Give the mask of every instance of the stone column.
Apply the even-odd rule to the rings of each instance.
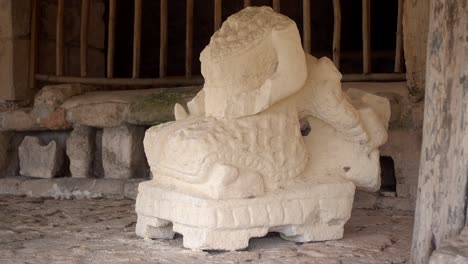
[[[430,15],[427,61],[424,123],[421,162],[419,174],[417,205],[416,209],[412,250],[412,264],[427,263],[432,252],[440,248],[447,239],[457,236],[466,224],[467,192],[468,168],[468,80],[466,75],[468,67],[468,49],[467,40],[468,34],[466,28],[468,23],[467,0],[430,0]]]
[[[145,170],[148,166],[146,160],[143,145],[143,140],[145,132],[145,127],[127,125],[125,126],[110,128],[104,128],[102,138],[102,161],[104,172],[104,177],[108,178],[125,179],[146,176]]]
[[[70,170],[72,177],[81,178],[91,177],[93,173],[92,168],[93,156],[95,148],[95,135],[96,133],[94,128],[86,126],[76,126],[70,135],[66,142],[66,152],[69,158],[70,162]]]
[[[30,0],[0,0],[0,84],[0,100],[18,100],[25,99],[30,96],[31,92],[28,86],[29,54],[30,30]]]

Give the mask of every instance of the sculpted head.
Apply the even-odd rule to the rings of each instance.
[[[207,115],[235,117],[246,115],[255,114],[258,109],[247,110],[243,113],[229,113],[228,98],[253,91],[261,88],[274,79],[276,75],[280,75],[287,68],[280,65],[290,62],[302,69],[298,71],[292,76],[299,80],[298,85],[291,81],[292,90],[298,90],[305,80],[306,70],[304,54],[301,46],[300,37],[295,23],[287,17],[277,13],[268,7],[249,7],[229,17],[212,37],[209,44],[200,55],[202,75],[205,79],[204,91],[205,95],[205,106]],[[263,110],[272,103],[283,98],[272,98],[271,103],[268,97],[270,96],[270,87],[266,87],[266,105],[259,108]],[[243,97],[235,102],[241,108]],[[303,75],[298,76],[297,72]],[[289,54],[284,57],[284,53]]]

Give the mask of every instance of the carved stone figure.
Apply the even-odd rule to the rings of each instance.
[[[380,187],[379,146],[386,142],[390,107],[387,99],[353,89],[343,92],[340,83],[341,75],[328,58],[317,59],[303,52],[297,27],[293,21],[267,7],[249,7],[228,18],[213,36],[201,55],[202,69],[205,85],[195,98],[187,104],[188,111],[180,104],[175,105],[176,121],[162,124],[148,129],[144,141],[145,150],[154,178],[139,185],[136,207],[138,217],[136,235],[149,238],[173,238],[175,232],[182,234],[185,248],[232,250],[247,248],[250,237],[261,237],[272,231],[279,232],[284,239],[300,242],[340,239],[343,235],[343,226],[350,217],[355,187],[374,192]]]

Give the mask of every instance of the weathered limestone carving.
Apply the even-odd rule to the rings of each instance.
[[[63,149],[57,146],[57,142],[53,140],[46,145],[43,145],[40,141],[38,137],[26,136],[19,147],[20,174],[26,176],[42,178],[52,178],[56,176],[60,169],[63,162]]]
[[[187,104],[188,113],[182,105],[175,105],[176,121],[152,127],[145,133],[144,146],[154,179],[140,184],[136,205],[138,216],[136,232],[139,236],[153,238],[172,238],[175,232],[183,234],[185,248],[233,250],[246,248],[251,237],[263,236],[272,231],[280,232],[283,238],[300,242],[338,239],[343,236],[343,226],[350,217],[355,188],[373,191],[379,188],[379,153],[377,148],[386,141],[390,111],[389,100],[354,89],[342,92],[340,83],[341,75],[330,60],[313,58],[302,50],[298,31],[294,22],[266,7],[249,7],[228,18],[219,31],[215,33],[201,57],[205,85],[195,98]]]

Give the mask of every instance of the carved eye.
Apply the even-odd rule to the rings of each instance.
[[[300,122],[300,129],[302,136],[306,136],[311,132],[311,128],[309,123],[307,119],[308,118],[303,118],[299,120]]]

